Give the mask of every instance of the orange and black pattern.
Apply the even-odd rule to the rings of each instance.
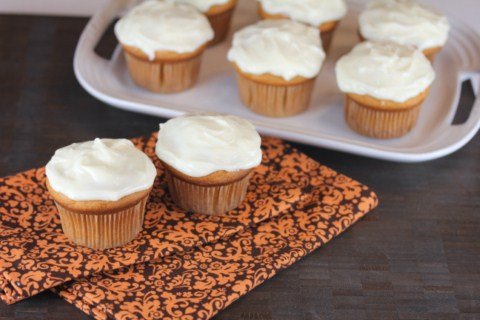
[[[243,295],[341,233],[377,205],[377,198],[368,188],[357,183],[324,167],[319,167],[323,184],[311,187],[309,194],[284,214],[238,233],[228,240],[206,245],[186,251],[182,254],[166,257],[160,260],[97,275],[87,279],[73,282],[58,289],[58,293],[66,300],[97,319],[177,319],[190,320],[210,318]]]
[[[193,248],[227,239],[263,221],[307,206],[306,210],[337,201],[348,208],[351,215],[361,212],[358,207],[363,198],[372,200],[373,194],[358,183],[319,164],[277,139],[263,138],[263,161],[254,174],[246,199],[240,207],[228,213],[228,217],[213,217],[200,214],[191,214],[178,209],[172,202],[166,189],[164,170],[154,154],[156,135],[135,140],[135,144],[154,160],[159,174],[147,206],[144,230],[136,239],[124,247],[100,251],[77,246],[69,241],[62,233],[58,213],[45,187],[44,169],[35,169],[0,180],[0,297],[9,304],[74,279],[87,278],[93,275],[161,259],[174,254],[180,254]],[[333,206],[325,210],[335,213],[337,209]],[[314,192],[321,189],[323,193]]]

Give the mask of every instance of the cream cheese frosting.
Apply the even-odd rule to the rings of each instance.
[[[390,100],[401,103],[416,96],[428,88],[435,78],[435,73],[430,63],[421,51],[414,48],[392,43],[385,43],[365,41],[355,46],[352,51],[339,59],[335,68],[336,76],[339,87],[343,92],[364,95],[368,95],[378,99]]]
[[[344,0],[257,0],[261,5],[263,10],[271,14],[280,14],[286,16],[291,19],[312,25],[317,27],[326,22],[339,20],[347,13],[347,6]]]
[[[124,139],[97,139],[81,143],[75,143],[57,150],[46,166],[46,175],[51,186],[54,190],[63,194],[72,200],[81,201],[101,200],[106,201],[116,201],[125,196],[148,189],[152,186],[157,173],[156,169],[149,157],[135,147],[131,141]]]
[[[216,5],[222,5],[227,3],[231,0],[163,0],[165,1],[173,3],[183,3],[188,4],[193,6],[198,10],[202,12],[206,12],[212,7]]]
[[[325,58],[325,54],[323,50],[318,29],[301,23],[289,20],[265,20],[253,25],[248,26],[234,34],[233,43],[231,48],[228,53],[228,60],[234,63],[244,72],[257,75],[266,74],[270,74],[281,77],[288,81],[298,76],[309,78],[314,78],[319,72]]]
[[[114,30],[117,38],[121,44],[126,45],[133,46],[140,49],[148,56],[150,60],[154,59],[156,51],[172,51],[178,53],[188,53],[193,52],[209,41],[214,38],[214,33],[207,18],[191,5],[177,3],[179,4],[155,0],[148,0],[139,5],[134,8],[116,23]]]
[[[191,114],[172,119],[160,125],[156,150],[157,156],[163,161],[177,170],[192,177],[203,177],[220,170],[235,171],[253,168],[260,164],[262,158],[261,139],[254,126],[248,121],[238,117],[229,115],[203,114]]]
[[[409,0],[377,0],[368,4],[366,9],[359,15],[359,27],[361,35],[368,40],[383,41],[390,41],[405,45],[412,45],[421,50],[442,46],[446,43],[448,34],[450,27],[447,19],[445,16],[435,12],[424,6]]]

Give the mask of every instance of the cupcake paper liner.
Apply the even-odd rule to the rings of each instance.
[[[309,106],[315,82],[315,78],[306,80],[297,84],[289,84],[283,85],[271,84],[267,82],[263,83],[248,78],[241,72],[237,72],[238,76],[238,88],[241,101],[254,112],[263,115],[273,117],[284,117],[296,115],[306,110]]]
[[[211,14],[206,13],[206,15],[214,32],[214,37],[209,43],[210,47],[211,46],[215,45],[224,41],[228,35],[230,28],[232,19],[236,4],[236,1],[232,1],[231,7],[224,11],[219,13]]]
[[[221,215],[228,211],[237,207],[245,197],[250,182],[251,172],[241,179],[235,182],[218,185],[208,186],[196,184],[180,178],[171,172],[167,170],[167,179],[170,193],[175,203],[184,210],[203,213],[211,215]]]
[[[339,23],[339,21],[332,21],[320,26],[320,35],[322,43],[322,46],[326,54],[329,50],[333,39],[333,36],[337,27]]]
[[[199,50],[197,54],[190,58],[178,60],[155,60],[151,61],[137,57],[126,50],[124,50],[126,62],[130,76],[136,85],[154,92],[163,93],[174,93],[183,91],[192,87],[196,83],[200,71],[201,61],[203,50]]]
[[[123,210],[116,212],[104,214],[100,212],[98,214],[78,212],[72,211],[58,203],[56,204],[60,217],[63,231],[68,238],[77,244],[96,249],[106,249],[121,246],[133,240],[138,234],[142,228],[146,203],[148,198],[148,194],[142,200]]]
[[[357,99],[353,99],[350,94],[346,94],[345,99],[345,119],[350,128],[363,135],[375,138],[386,139],[400,137],[410,132],[416,123],[420,110],[421,105],[425,99],[420,99],[417,103],[411,106],[392,108],[376,108],[361,102]]]

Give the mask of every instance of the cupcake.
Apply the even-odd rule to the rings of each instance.
[[[325,57],[322,47],[318,29],[290,20],[264,20],[234,33],[233,44],[228,53],[228,59],[233,65],[238,77],[239,94],[243,103],[253,111],[260,114],[273,117],[283,117],[295,115],[307,109],[310,102],[315,80],[320,70]]]
[[[359,15],[359,35],[362,40],[383,41],[387,41],[409,46],[413,46],[421,50],[430,61],[433,62],[436,54],[440,51],[447,41],[448,32],[450,27],[446,17],[410,0],[377,0],[368,4],[367,8]]]
[[[184,210],[212,215],[221,215],[228,211],[237,207],[245,197],[251,174],[260,163],[262,158],[261,143],[260,137],[251,123],[238,117],[226,115],[210,115],[192,114],[172,119],[160,125],[156,153],[165,168],[170,193],[175,203]]]
[[[433,68],[422,52],[414,48],[392,43],[385,43],[365,41],[355,46],[352,51],[338,60],[335,69],[338,86],[345,94],[345,118],[348,125],[358,133],[375,138],[393,138],[403,136],[413,128],[417,120],[421,105],[427,96],[435,75]]]
[[[185,3],[193,6],[207,17],[214,31],[214,38],[209,43],[209,45],[214,45],[224,41],[228,34],[234,10],[238,0],[166,0],[170,2]]]
[[[116,23],[114,30],[117,38],[123,48],[128,69],[132,80],[139,86],[154,92],[167,93],[179,92],[188,89],[196,83],[200,68],[201,58],[208,42],[213,39],[214,33],[206,17],[190,5],[169,3],[162,1],[146,1],[136,7]]]
[[[92,141],[73,144],[57,150],[46,166],[47,186],[49,192],[56,204],[60,216],[63,231],[68,238],[77,244],[96,249],[105,249],[123,245],[135,238],[142,228],[146,203],[156,175],[156,169],[149,157],[137,149],[130,140],[120,139],[96,139]]]
[[[328,52],[334,32],[339,23],[341,18],[344,17],[347,11],[347,7],[344,0],[258,0],[259,15],[264,19],[292,19],[312,26],[319,29],[323,46],[325,52]]]

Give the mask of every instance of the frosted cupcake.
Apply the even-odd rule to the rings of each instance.
[[[207,17],[214,31],[214,38],[210,41],[209,45],[214,45],[224,41],[228,34],[230,27],[232,18],[237,1],[238,0],[166,0],[169,2],[185,3],[193,6]]]
[[[46,166],[47,187],[58,208],[64,233],[69,239],[78,244],[96,249],[104,249],[123,245],[135,238],[142,228],[145,206],[157,172],[151,160],[134,146],[131,141],[123,139],[96,139],[92,141],[73,144],[57,150]]]
[[[368,4],[367,8],[359,15],[359,31],[361,39],[377,41],[387,41],[415,47],[422,51],[429,60],[433,62],[436,55],[446,43],[450,26],[446,17],[424,6],[409,0],[377,0]]]
[[[128,68],[131,78],[139,86],[155,92],[168,93],[180,92],[191,87],[196,83],[199,73],[202,54],[208,43],[213,39],[214,34],[207,18],[193,7],[185,4],[175,4],[162,1],[146,1],[136,7],[116,23],[114,31],[118,40],[123,47]]]
[[[259,14],[264,19],[290,19],[307,24],[319,29],[323,46],[325,52],[328,52],[334,32],[340,21],[345,15],[347,11],[347,7],[344,0],[257,0],[259,4]]]
[[[409,132],[415,125],[418,117],[421,105],[427,96],[435,75],[433,68],[422,52],[414,48],[391,43],[382,43],[366,41],[355,46],[351,52],[339,59],[335,68],[338,86],[345,94],[345,118],[348,125],[358,133],[375,138],[393,138],[402,136]]]
[[[253,111],[260,114],[273,117],[282,117],[295,115],[307,109],[310,102],[315,80],[320,70],[324,60],[325,54],[322,48],[318,29],[290,20],[264,20],[234,33],[233,44],[228,53],[228,60],[232,62],[238,76],[239,95],[243,103]]]
[[[245,197],[251,174],[260,163],[262,158],[261,140],[253,125],[245,120],[234,116],[224,115],[194,115],[181,116],[170,120],[160,126],[156,148],[156,153],[166,169],[168,183],[170,194],[177,205],[185,210],[213,215],[220,215],[238,206]]]

